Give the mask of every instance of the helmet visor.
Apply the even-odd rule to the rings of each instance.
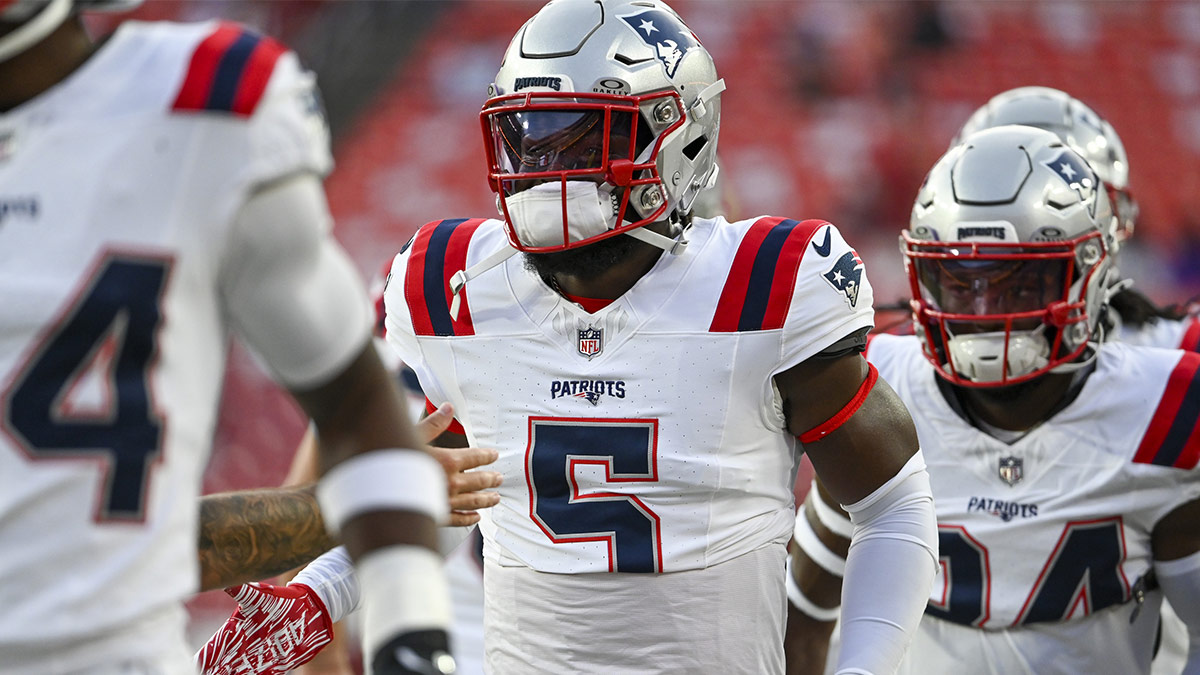
[[[931,310],[956,317],[961,320],[977,320],[994,316],[998,320],[1027,318],[1034,324],[1039,323],[1048,307],[1053,303],[1067,299],[1073,275],[1073,259],[1069,257],[1038,257],[999,249],[965,258],[959,256],[960,250],[946,247],[930,247],[921,256],[911,258],[922,301]]]
[[[507,180],[503,182],[505,194],[510,195],[547,180],[558,179],[565,174],[577,178],[592,176],[592,180],[603,181],[611,160],[633,160],[638,150],[633,143],[636,133],[634,113],[627,111],[584,108],[564,110],[535,109],[496,113],[490,117],[492,134],[493,151],[499,173],[512,175],[541,174],[524,180]]]

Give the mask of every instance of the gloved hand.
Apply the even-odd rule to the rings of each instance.
[[[297,583],[281,586],[263,583],[250,583],[229,588],[224,591],[238,602],[238,609],[196,655],[197,665],[203,675],[280,675],[309,661],[332,640],[332,621],[325,605],[317,594],[306,585]]]

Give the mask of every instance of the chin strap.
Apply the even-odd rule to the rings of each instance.
[[[652,231],[644,227],[638,227],[631,230],[626,231],[625,234],[646,243],[664,250],[674,255],[680,255],[689,243],[681,227],[675,238],[668,237]]]
[[[457,271],[450,279],[449,286],[452,293],[452,299],[449,311],[452,319],[457,320],[461,302],[460,294],[468,281],[501,264],[517,253],[516,249],[506,243],[502,247],[490,254],[482,260],[469,268]]]

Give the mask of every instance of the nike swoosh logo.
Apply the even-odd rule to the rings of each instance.
[[[831,227],[826,226],[825,229],[825,235],[824,242],[818,245],[814,240],[813,244],[814,249],[821,257],[827,257],[830,255],[831,245]]]
[[[402,645],[396,648],[394,652],[397,663],[413,673],[418,673],[422,675],[442,675],[455,672],[457,666],[450,655],[438,650],[432,656],[432,660],[425,658],[418,654],[410,647]]]

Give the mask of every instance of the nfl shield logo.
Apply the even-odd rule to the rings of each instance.
[[[578,330],[578,352],[590,359],[602,352],[602,343],[603,329],[598,329],[590,327]]]
[[[1023,459],[1011,456],[1005,457],[999,459],[998,473],[1000,478],[1010,486],[1012,486],[1023,479]]]

